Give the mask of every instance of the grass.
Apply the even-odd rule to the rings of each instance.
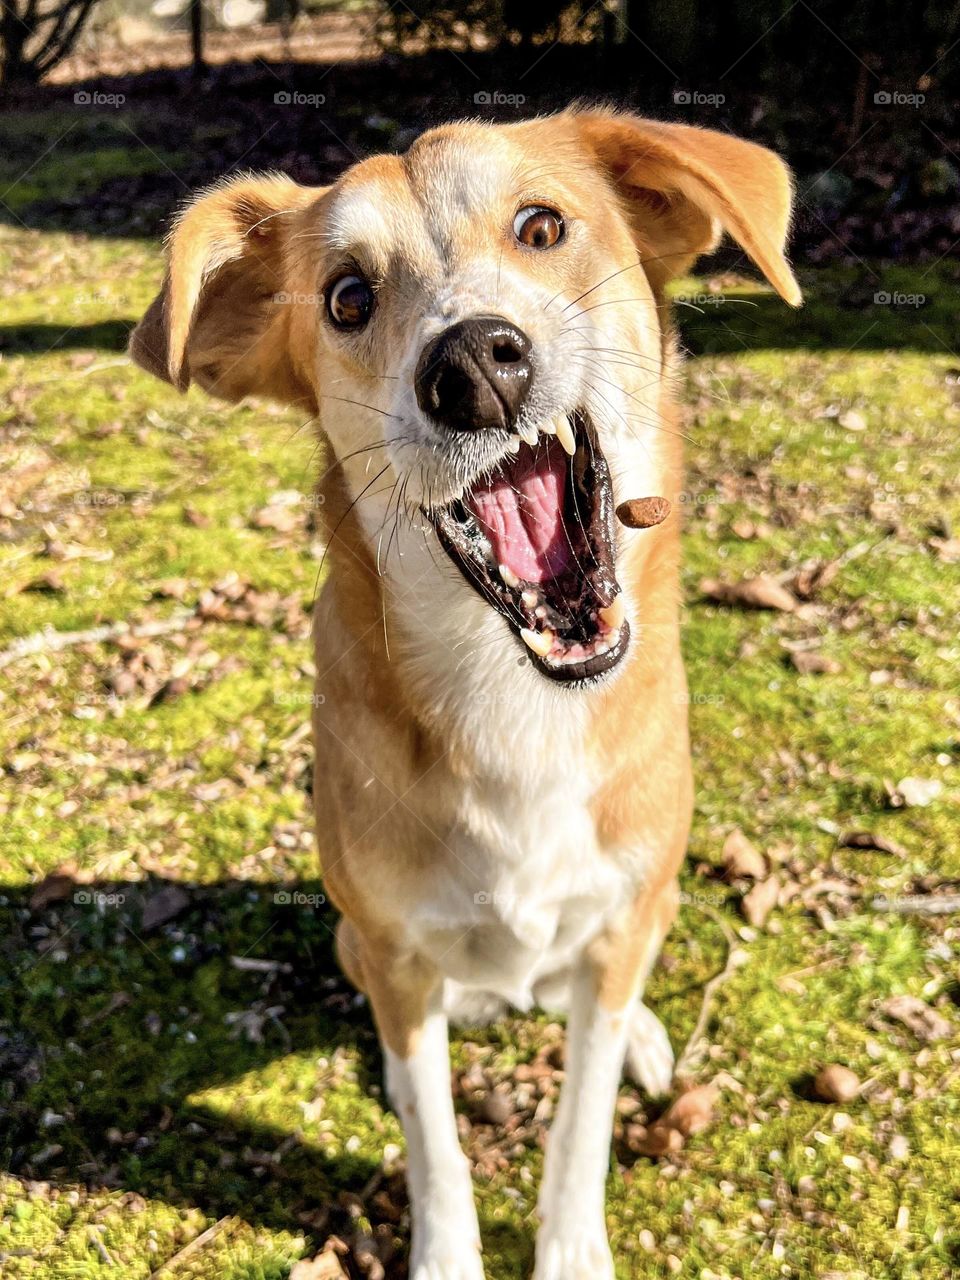
[[[278,1280],[336,1229],[404,1240],[406,1228],[370,1198],[349,1207],[402,1138],[382,1096],[378,1056],[367,1013],[335,972],[326,904],[277,901],[278,889],[322,897],[311,846],[308,748],[299,732],[310,703],[305,610],[316,588],[319,552],[302,502],[288,531],[256,527],[251,518],[278,492],[310,493],[316,443],[293,415],[177,397],[120,360],[124,329],[147,303],[161,271],[157,252],[137,241],[15,229],[0,231],[0,273],[6,295],[0,368],[1,630],[5,637],[169,617],[229,574],[293,601],[290,623],[276,607],[265,626],[222,621],[156,639],[141,665],[97,642],[24,659],[3,671],[0,814],[0,1169],[0,1256],[5,1277],[148,1278],[211,1225],[218,1233],[175,1265],[177,1276]],[[750,957],[718,992],[698,1078],[724,1081],[717,1123],[658,1162],[631,1152],[630,1122],[655,1113],[628,1085],[609,1186],[609,1223],[622,1277],[897,1275],[944,1280],[960,1266],[957,927],[950,918],[876,911],[870,901],[960,878],[960,704],[957,689],[960,576],[949,545],[960,525],[957,288],[952,267],[822,272],[807,279],[808,309],[794,316],[747,281],[720,279],[723,302],[680,311],[691,358],[683,379],[690,435],[684,618],[698,795],[682,913],[650,990],[677,1046],[692,1032],[706,979],[725,963],[724,926]],[[517,1144],[475,1118],[470,1138],[490,1280],[514,1280],[530,1265],[541,1152],[534,1125]],[[738,826],[805,892],[822,873],[849,887],[823,910],[796,896],[758,930],[742,921],[737,890],[715,875],[724,838]],[[792,615],[738,611],[704,601],[699,579],[788,572],[808,560],[843,560],[839,573],[808,607]],[[455,1065],[508,1082],[558,1034],[543,1017],[467,1033],[454,1044]],[[877,1012],[884,998],[901,992],[936,1004],[955,1030],[929,1046]],[[870,1088],[843,1109],[813,1100],[809,1078],[826,1061],[848,1064]],[[896,783],[908,776],[939,780],[943,790],[928,807],[895,807]],[[803,676],[788,661],[790,645],[818,643],[837,671]],[[900,852],[839,848],[838,832],[863,828],[896,843]],[[191,889],[165,923],[143,922],[169,880]],[[872,303],[879,279],[884,289],[928,296],[921,308]],[[59,893],[30,902],[35,886],[56,869],[68,877]],[[180,665],[188,669],[188,688],[156,699]],[[271,972],[236,967],[235,956],[275,962]],[[696,300],[705,282],[683,281],[677,292]],[[134,672],[132,692],[111,693],[123,672]],[[124,900],[84,901],[97,887]],[[483,1141],[504,1159],[480,1159]]]

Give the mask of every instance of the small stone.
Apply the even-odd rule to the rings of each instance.
[[[838,1064],[834,1064],[821,1068],[814,1081],[814,1092],[821,1101],[832,1103],[842,1103],[850,1101],[858,1095],[861,1085],[859,1078],[851,1069]]]

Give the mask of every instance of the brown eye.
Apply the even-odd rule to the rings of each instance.
[[[515,217],[513,225],[514,234],[520,243],[530,248],[543,249],[551,247],[561,239],[564,231],[563,221],[559,214],[548,208],[537,206],[529,206],[520,210]]]
[[[363,327],[368,321],[372,310],[374,297],[373,292],[369,284],[359,276],[351,274],[340,277],[330,286],[327,293],[327,308],[330,319],[335,326],[342,329],[357,329]]]

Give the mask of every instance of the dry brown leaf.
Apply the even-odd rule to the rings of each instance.
[[[880,1011],[887,1017],[903,1024],[922,1041],[929,1042],[947,1038],[953,1035],[955,1030],[953,1023],[919,998],[908,995],[898,995],[889,998],[881,1004]]]
[[[774,579],[763,575],[734,583],[726,583],[711,579],[703,579],[700,584],[701,591],[706,598],[719,603],[735,606],[791,612],[796,609],[798,602],[791,592]]]
[[[289,1280],[347,1280],[347,1274],[342,1267],[336,1253],[329,1249],[325,1250],[311,1259],[302,1259],[295,1264],[289,1274]]]
[[[814,650],[801,650],[790,653],[790,660],[795,669],[801,674],[835,674],[841,671],[841,665],[836,661]]]
[[[740,829],[737,828],[726,837],[722,853],[724,867],[728,878],[746,877],[755,880],[762,880],[766,877],[768,868],[764,857],[747,838]]]
[[[778,877],[774,875],[757,883],[741,900],[741,909],[749,924],[757,928],[762,928],[768,916],[777,903],[780,891],[780,882]]]
[[[812,599],[815,595],[832,582],[839,572],[840,566],[839,560],[820,560],[803,565],[794,575],[788,584],[795,595],[804,600]]]
[[[906,857],[906,850],[896,842],[872,832],[860,830],[842,833],[838,841],[839,847],[846,848],[880,851],[902,857]]]
[[[713,1121],[715,1105],[719,1094],[719,1086],[714,1082],[689,1089],[680,1095],[662,1116],[650,1126],[636,1144],[636,1148],[642,1155],[657,1156],[680,1150],[688,1137],[705,1129]]]
[[[53,872],[45,877],[33,890],[30,899],[30,908],[34,911],[42,910],[52,903],[66,900],[71,896],[77,886],[73,875],[61,872]]]
[[[170,921],[190,905],[190,895],[179,885],[170,883],[150,895],[145,902],[142,919],[142,928],[146,931],[160,926]]]

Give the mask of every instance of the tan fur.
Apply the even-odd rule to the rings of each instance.
[[[386,574],[380,562],[387,522],[372,531],[357,496],[401,480],[389,452],[363,453],[399,414],[383,410],[412,328],[451,277],[480,292],[495,267],[543,294],[578,299],[604,279],[631,270],[621,296],[634,309],[608,321],[615,345],[633,351],[659,387],[646,398],[659,420],[646,455],[646,492],[670,498],[673,511],[659,527],[622,536],[617,576],[637,615],[633,641],[614,678],[575,704],[584,775],[593,780],[586,809],[599,862],[633,875],[633,902],[607,921],[586,947],[600,1006],[614,1013],[618,1033],[677,911],[676,873],[684,855],[692,808],[692,785],[678,613],[682,455],[668,384],[675,359],[665,286],[728,230],[789,303],[801,297],[783,253],[792,194],[789,173],[772,153],[724,134],[604,112],[572,112],[504,127],[451,125],[424,135],[404,157],[378,157],[356,166],[326,192],[302,188],[284,178],[245,178],[217,187],[184,212],[172,233],[167,281],[130,342],[133,359],[183,390],[192,380],[230,401],[255,392],[316,410],[332,446],[319,487],[330,567],[316,611],[315,807],[325,886],[343,915],[336,942],[344,970],[369,997],[382,1039],[400,1058],[409,1058],[459,937],[433,961],[416,944],[413,922],[433,900],[473,891],[469,848],[489,846],[488,820],[499,792],[515,785],[484,757],[471,708],[454,715],[456,679],[438,692],[424,657],[423,593],[440,593],[444,556],[435,542],[420,583]],[[321,290],[342,263],[355,261],[378,286],[377,341],[336,342],[324,327]],[[521,254],[509,231],[516,204],[545,198],[571,211],[578,251]],[[539,742],[535,731],[515,749],[518,774],[533,752],[560,747]],[[520,730],[503,714],[504,751]],[[517,674],[521,701],[541,692]],[[506,648],[503,671],[522,658]]]

